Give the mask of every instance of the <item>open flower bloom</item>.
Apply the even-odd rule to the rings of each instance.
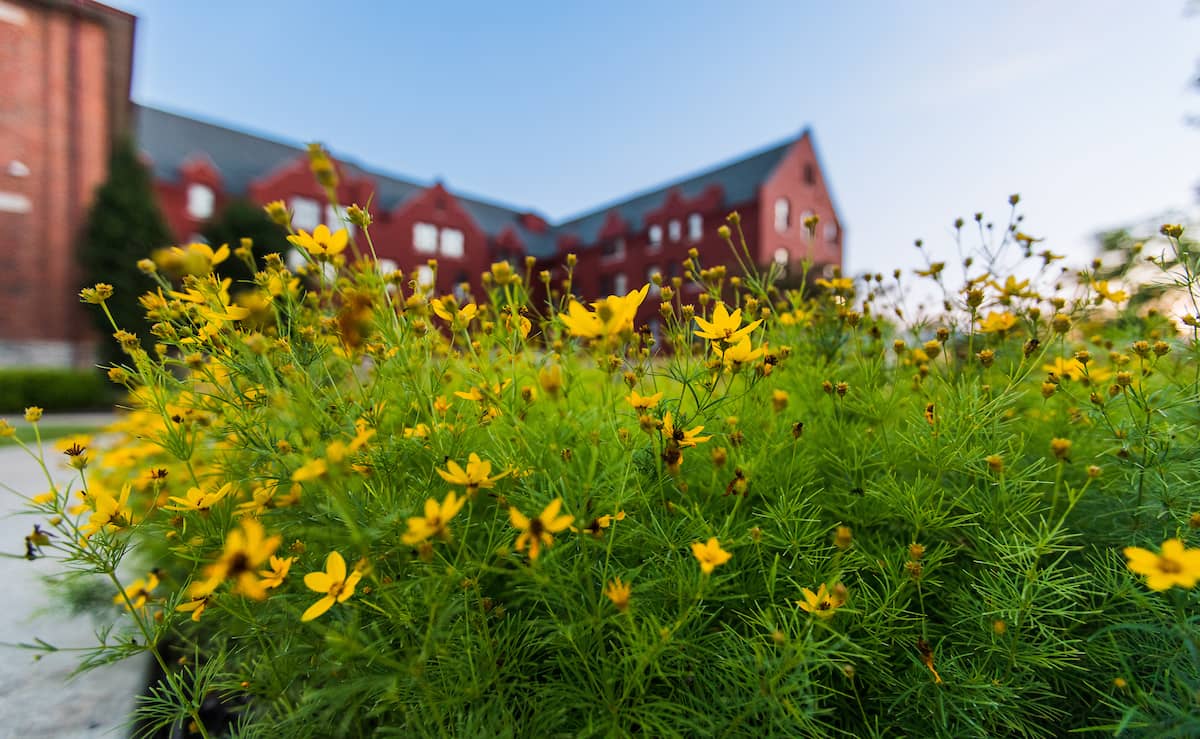
[[[1015,326],[1017,321],[1015,316],[1008,312],[1000,312],[990,311],[985,318],[978,319],[980,323],[979,331],[982,333],[994,333],[1007,331],[1011,329]]]
[[[270,569],[261,571],[259,574],[262,578],[261,584],[265,589],[269,589],[277,587],[281,585],[286,577],[295,558],[294,557],[282,558],[272,555],[270,558]]]
[[[623,612],[628,610],[632,590],[631,585],[624,582],[618,577],[608,583],[604,591],[605,596],[611,601],[618,611]]]
[[[511,524],[522,532],[515,541],[514,548],[518,551],[523,551],[528,548],[530,559],[535,560],[539,557],[542,546],[551,547],[554,540],[552,534],[560,532],[568,528],[575,517],[568,515],[558,515],[562,505],[562,498],[555,498],[537,517],[529,518],[514,507],[509,508]]]
[[[461,509],[465,503],[466,497],[458,498],[452,490],[440,505],[434,498],[427,499],[424,508],[424,516],[408,518],[408,529],[402,537],[403,542],[410,546],[420,543],[436,535],[445,540],[450,540],[449,522]]]
[[[1163,543],[1160,555],[1139,547],[1128,547],[1123,550],[1128,562],[1128,568],[1134,573],[1146,576],[1146,586],[1153,590],[1164,591],[1176,585],[1185,588],[1193,588],[1200,579],[1200,549],[1186,549],[1182,541],[1178,539],[1169,539]]]
[[[708,441],[712,436],[698,436],[703,430],[704,426],[696,426],[688,431],[676,426],[671,412],[667,412],[663,418],[663,433],[665,438],[676,445],[681,449],[695,446],[700,443]]]
[[[635,389],[626,399],[633,408],[640,411],[647,410],[656,406],[663,397],[662,391],[651,395],[645,396],[640,395]]]
[[[85,525],[80,530],[86,539],[101,530],[114,531],[132,525],[132,511],[128,505],[128,501],[131,491],[131,485],[125,484],[118,498],[105,491],[97,492],[94,498],[94,511]]]
[[[797,605],[802,609],[820,618],[830,618],[844,602],[844,597],[838,592],[830,592],[823,582],[815,593],[806,587],[802,591],[805,600],[797,601]]]
[[[183,498],[173,496],[168,499],[177,505],[171,506],[164,506],[162,510],[175,511],[192,511],[207,512],[215,504],[226,497],[233,488],[233,483],[227,483],[215,491],[206,491],[199,488],[191,487]]]
[[[287,237],[288,241],[294,245],[303,248],[315,259],[330,258],[339,254],[348,246],[348,233],[344,228],[332,233],[325,224],[319,224],[311,234],[303,230]]]
[[[723,303],[718,303],[714,309],[711,322],[699,316],[694,317],[700,329],[694,332],[697,337],[717,341],[724,341],[730,344],[736,344],[744,339],[748,340],[749,334],[762,323],[761,318],[741,327],[742,313],[740,307],[730,314]]]
[[[590,311],[575,300],[571,301],[565,314],[560,314],[560,318],[571,335],[586,338],[596,338],[616,336],[624,331],[632,331],[635,316],[649,289],[649,283],[639,290],[633,291],[624,296],[610,296],[592,303],[595,312]]]
[[[298,468],[292,473],[291,480],[294,482],[304,482],[313,480],[322,476],[328,471],[328,464],[325,459],[318,458],[310,461]]]
[[[721,359],[726,368],[737,368],[764,355],[765,350],[762,346],[753,350],[749,336],[744,336],[738,342],[727,347],[724,351],[720,350],[719,345],[714,343],[714,350]]]
[[[447,470],[437,469],[438,474],[448,483],[465,487],[468,494],[473,495],[479,488],[492,488],[496,480],[500,479],[507,475],[508,471],[495,475],[491,475],[491,461],[482,460],[476,453],[470,453],[467,465],[465,469],[453,460],[447,460]]]
[[[206,579],[192,584],[189,594],[192,598],[200,598],[210,595],[226,579],[234,581],[233,592],[259,601],[266,597],[266,587],[256,571],[258,567],[265,563],[278,547],[281,540],[280,535],[266,537],[263,526],[256,519],[247,517],[241,520],[240,528],[232,530],[226,535],[224,549],[219,559],[205,570]]]
[[[458,309],[454,298],[434,298],[430,300],[430,304],[435,314],[444,321],[461,326],[465,326],[475,318],[478,312],[478,306],[472,302]]]
[[[336,603],[342,603],[353,595],[357,584],[361,578],[361,573],[356,570],[347,574],[346,564],[340,553],[333,551],[327,557],[324,572],[312,572],[305,575],[304,582],[309,589],[325,595],[305,611],[301,620],[305,622],[315,619],[323,614]]]
[[[727,562],[733,557],[731,553],[722,549],[716,537],[710,537],[706,543],[695,542],[691,544],[692,553],[698,561],[704,574],[711,574],[715,567]]]

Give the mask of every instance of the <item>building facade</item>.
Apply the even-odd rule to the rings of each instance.
[[[93,339],[74,294],[81,285],[74,257],[82,221],[95,189],[104,179],[110,144],[117,134],[131,133],[154,177],[157,200],[178,244],[195,240],[204,223],[237,198],[259,205],[281,199],[292,209],[294,226],[309,231],[321,223],[343,227],[309,170],[306,147],[129,102],[134,18],[90,0],[0,0],[0,277],[0,364],[88,364]],[[584,299],[636,289],[658,272],[668,279],[682,273],[681,263],[694,247],[708,266],[733,261],[716,230],[730,211],[737,210],[755,261],[793,264],[810,258],[818,269],[841,265],[844,233],[810,130],[785,141],[554,224],[532,209],[513,207],[456,192],[441,183],[421,183],[383,173],[347,160],[339,160],[338,204],[372,204],[372,238],[381,261],[430,282],[429,259],[437,259],[436,291],[446,294],[463,282],[478,290],[480,277],[492,262],[535,257],[541,269],[559,267],[569,252],[578,256],[574,289]],[[815,234],[802,225],[809,214],[820,218]]]
[[[104,180],[113,136],[129,130],[132,112],[129,97],[135,17],[89,0],[0,0],[0,364],[81,364],[91,357],[90,323],[75,297],[80,277],[74,256],[80,228],[95,188]]]

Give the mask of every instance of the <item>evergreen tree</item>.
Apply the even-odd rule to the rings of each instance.
[[[110,158],[108,179],[97,191],[83,230],[78,256],[82,271],[83,287],[103,282],[114,286],[114,294],[107,304],[119,327],[137,334],[146,342],[149,328],[137,298],[151,287],[151,282],[137,267],[138,260],[149,257],[152,251],[171,242],[171,234],[155,200],[151,175],[140,161],[134,144],[126,138],[114,143]],[[102,311],[92,309],[91,314],[102,338],[97,358],[104,363],[119,361],[123,354],[111,336],[114,331]]]

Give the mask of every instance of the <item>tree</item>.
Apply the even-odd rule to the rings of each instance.
[[[273,252],[285,255],[291,247],[287,241],[285,232],[267,216],[263,209],[245,200],[238,199],[229,203],[215,216],[202,227],[200,232],[214,249],[223,244],[228,244],[231,250],[237,248],[244,237],[252,240],[257,269],[262,269],[262,256]],[[243,261],[235,257],[227,260],[216,269],[224,277],[232,278],[234,292],[245,283],[251,281],[253,276]]]
[[[119,327],[136,334],[145,342],[149,334],[149,328],[137,298],[151,286],[150,280],[138,268],[137,261],[150,256],[151,251],[171,242],[171,233],[156,203],[151,176],[139,159],[135,146],[126,138],[114,143],[110,158],[108,178],[97,191],[86,221],[77,255],[81,267],[84,287],[100,282],[111,284],[115,290],[107,305]],[[114,330],[101,310],[91,310],[91,314],[102,337],[97,359],[106,363],[118,361],[123,356],[115,340],[110,339]]]

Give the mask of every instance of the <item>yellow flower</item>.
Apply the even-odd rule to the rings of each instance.
[[[357,569],[347,575],[346,563],[340,553],[333,551],[328,555],[325,566],[325,571],[311,572],[305,575],[304,584],[311,590],[325,595],[305,611],[301,619],[303,623],[312,620],[323,614],[336,603],[342,603],[353,595],[357,584],[361,578],[361,574]]]
[[[458,498],[452,490],[440,505],[435,499],[429,498],[425,503],[423,516],[413,517],[408,518],[408,529],[402,537],[403,542],[411,547],[436,535],[446,541],[450,540],[449,522],[461,509],[465,503],[466,497]]]
[[[614,514],[606,514],[592,519],[582,530],[597,538],[603,535],[604,530],[608,529],[614,521],[621,521],[625,519],[626,515],[624,511],[619,511]],[[571,526],[570,528],[572,532],[579,533],[581,529]]]
[[[853,278],[839,277],[831,280],[822,278],[817,279],[815,282],[818,286],[837,292],[850,292],[853,288]]]
[[[132,489],[130,484],[125,484],[119,497],[115,497],[106,491],[97,491],[94,496],[94,511],[85,525],[80,530],[86,539],[101,530],[118,530],[132,525],[132,512],[127,502]]]
[[[1125,302],[1128,298],[1128,294],[1123,290],[1118,289],[1114,290],[1109,287],[1109,283],[1106,279],[1105,281],[1092,281],[1091,286],[1101,298],[1116,303]]]
[[[191,620],[195,622],[199,621],[202,614],[211,600],[211,596],[203,596],[205,597],[196,598],[184,603],[180,603],[175,610],[179,612],[192,612]]]
[[[560,318],[571,335],[586,338],[613,337],[625,331],[632,331],[634,318],[649,289],[648,284],[636,291],[632,291],[625,296],[610,296],[592,303],[595,312],[589,311],[575,300],[571,300],[566,314],[560,314]]]
[[[280,586],[288,574],[295,557],[281,558],[271,555],[270,560],[270,569],[260,571],[259,575],[263,578],[261,582],[264,589],[271,589]]]
[[[726,368],[737,368],[762,356],[765,352],[763,346],[752,350],[750,338],[746,335],[737,343],[727,347],[723,352],[714,344],[714,350],[721,359]]]
[[[647,410],[656,406],[663,396],[662,392],[647,396],[642,396],[634,389],[626,399],[633,408],[640,411]]]
[[[632,589],[630,585],[623,582],[618,576],[608,583],[605,589],[604,594],[614,605],[620,613],[628,611]]]
[[[287,236],[287,240],[295,246],[303,248],[315,259],[326,259],[334,257],[344,251],[348,244],[348,233],[344,228],[332,233],[325,224],[319,224],[311,234],[303,230],[299,230],[297,234]]]
[[[167,250],[158,250],[152,256],[158,266],[169,272],[201,276],[211,273],[214,267],[225,261],[230,256],[230,251],[227,245],[223,245],[215,251],[207,244],[197,242],[181,247],[175,246]]]
[[[1128,568],[1134,573],[1146,576],[1146,586],[1157,591],[1165,591],[1176,585],[1185,588],[1193,588],[1200,578],[1200,549],[1186,549],[1180,539],[1169,539],[1162,544],[1160,555],[1139,547],[1128,547],[1123,550],[1128,562]]]
[[[303,465],[292,473],[291,480],[295,482],[306,482],[323,476],[328,470],[328,463],[323,459],[315,459]]]
[[[510,519],[513,526],[522,532],[515,541],[514,550],[523,551],[528,547],[530,560],[535,560],[539,557],[542,545],[549,548],[554,542],[552,534],[560,532],[568,528],[575,517],[568,515],[558,515],[562,505],[562,498],[555,498],[537,517],[529,518],[514,507],[509,507]]]
[[[162,510],[175,511],[193,511],[206,512],[218,502],[227,496],[233,488],[233,483],[227,483],[216,491],[210,492],[194,487],[189,489],[184,498],[172,496],[168,499],[178,504],[173,506],[164,506]]]
[[[691,544],[692,553],[698,561],[704,574],[711,574],[715,567],[724,564],[732,557],[731,553],[722,549],[716,537],[710,537],[706,543],[695,542]]]
[[[1000,312],[990,311],[986,317],[979,319],[981,333],[987,333],[1004,332],[1013,328],[1016,324],[1016,317],[1012,314],[1008,312]]]
[[[663,433],[665,438],[676,445],[681,449],[695,446],[700,443],[708,441],[712,436],[698,436],[705,427],[697,426],[689,430],[685,430],[676,426],[671,412],[667,412],[663,418]]]
[[[458,309],[453,298],[446,298],[433,298],[430,303],[435,314],[446,322],[461,326],[466,326],[476,317],[478,310],[478,305],[470,303]]]
[[[822,583],[815,593],[807,588],[801,589],[805,600],[797,601],[797,605],[804,610],[820,618],[825,619],[832,617],[836,611],[844,602],[844,596],[836,590],[832,593],[828,591],[826,585]]]
[[[497,475],[491,475],[491,462],[480,459],[476,453],[470,453],[465,470],[455,460],[447,460],[447,470],[436,469],[437,473],[448,483],[465,487],[468,495],[474,495],[478,489],[494,487],[494,482],[506,476],[508,472],[503,472]]]
[[[240,528],[232,530],[226,535],[223,552],[217,561],[207,567],[205,571],[206,580],[194,583],[188,593],[193,599],[208,596],[226,579],[234,581],[233,592],[259,601],[266,597],[266,587],[255,570],[267,561],[278,547],[282,537],[277,535],[267,538],[263,527],[256,519],[247,517],[241,520]]]
[[[44,412],[41,407],[31,406],[24,409],[24,416],[25,420],[30,423],[37,423],[42,417]]]
[[[730,314],[723,303],[719,303],[715,306],[711,322],[697,315],[695,319],[700,330],[693,332],[697,337],[714,341],[724,341],[729,344],[736,344],[745,339],[748,345],[748,335],[762,323],[761,319],[754,321],[741,328],[742,313],[740,308]]]
[[[144,607],[151,593],[159,585],[159,579],[155,573],[150,573],[146,577],[136,580],[123,588],[121,592],[113,597],[113,603],[118,604],[123,604],[126,610],[139,610]]]

